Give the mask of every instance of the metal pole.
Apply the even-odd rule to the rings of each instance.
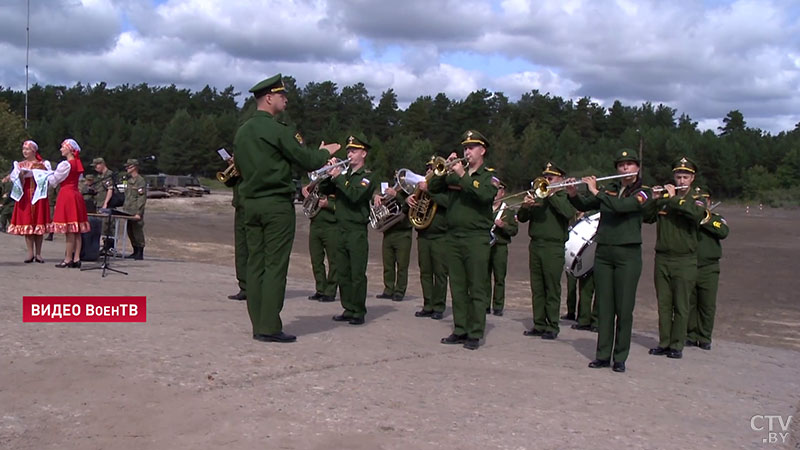
[[[30,0],[27,0],[27,14],[26,37],[26,56],[25,75],[26,79],[25,96],[25,128],[27,131],[28,125],[28,95],[29,73],[29,55],[30,41],[29,37],[30,19]]]

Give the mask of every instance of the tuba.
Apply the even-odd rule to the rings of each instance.
[[[322,195],[319,191],[319,183],[330,177],[330,170],[335,167],[344,166],[344,170],[346,171],[350,163],[350,159],[338,161],[331,165],[329,165],[308,173],[308,176],[311,181],[307,188],[309,193],[303,201],[303,212],[306,217],[310,219],[314,218],[320,211],[319,201]]]
[[[388,229],[405,218],[405,214],[402,210],[402,206],[396,196],[389,198],[384,194],[380,205],[370,204],[369,222],[371,227],[377,231],[382,232]],[[402,187],[397,182],[391,189],[396,190]]]

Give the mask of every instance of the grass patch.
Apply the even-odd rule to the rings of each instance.
[[[201,184],[209,188],[213,191],[216,190],[228,190],[232,189],[220,182],[215,178],[198,177]]]

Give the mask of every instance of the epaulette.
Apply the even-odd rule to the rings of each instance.
[[[494,168],[490,167],[486,167],[485,169],[490,172],[494,172],[495,170]]]

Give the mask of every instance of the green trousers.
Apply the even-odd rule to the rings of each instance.
[[[696,255],[682,256],[673,256],[657,253],[655,258],[654,281],[657,296],[659,323],[659,347],[682,351],[686,338],[688,321],[689,317],[689,300],[696,283],[697,271]]]
[[[295,233],[295,210],[289,197],[262,197],[244,200],[246,235],[248,251],[247,276],[248,283],[247,304],[254,334],[274,334],[283,331],[280,315],[284,302],[289,261]]]
[[[575,316],[579,326],[597,326],[597,303],[594,299],[595,286],[593,272],[591,272],[580,278],[567,274],[567,302],[568,314]]]
[[[240,291],[246,292],[247,282],[246,284],[247,274],[248,252],[245,221],[244,206],[235,208],[234,227],[235,271]]]
[[[641,244],[617,245],[608,245],[598,244],[595,256],[594,273],[598,310],[598,333],[596,353],[596,360],[611,360],[613,350],[613,360],[617,362],[625,362],[629,354],[632,330],[633,314],[635,303],[636,291],[642,268]]]
[[[353,225],[343,226],[339,223],[339,243],[336,255],[337,278],[339,286],[341,301],[345,317],[364,318],[366,314],[366,304],[367,278],[366,274],[369,248],[366,225]]]
[[[695,287],[690,298],[689,313],[687,332],[687,339],[691,341],[710,344],[714,324],[716,308],[716,302],[720,269],[719,261],[715,263],[699,266],[697,270],[697,279]]]
[[[407,288],[408,280],[408,270],[409,266],[412,241],[412,228],[400,230],[384,232],[382,246],[384,294],[404,296]]]
[[[486,318],[485,310],[489,303],[488,292],[488,264],[490,249],[489,242],[485,232],[449,236],[450,246],[448,261],[449,284],[451,292],[454,323],[454,335],[465,335],[469,338],[481,339],[484,335]]]
[[[497,243],[490,247],[489,274],[489,282],[494,284],[490,287],[491,299],[491,307],[498,312],[504,309],[505,297],[505,281],[507,273],[508,261],[508,245]]]
[[[144,222],[142,217],[142,220],[127,220],[127,233],[131,243],[132,247],[145,247]]]
[[[545,242],[531,241],[529,245],[529,259],[530,281],[532,296],[532,305],[534,324],[534,329],[546,332],[559,333],[559,320],[561,296],[561,280],[564,264],[564,245],[556,242]]]
[[[337,253],[337,246],[339,231],[335,223],[312,219],[310,226],[309,237],[309,250],[313,273],[315,281],[315,292],[330,297],[335,297],[338,284],[335,260]],[[327,271],[325,263],[326,255],[328,260]]]
[[[417,241],[419,270],[423,296],[423,311],[444,312],[446,307],[447,283],[448,279],[447,258],[449,247],[447,236],[441,235],[434,238],[420,237]]]

